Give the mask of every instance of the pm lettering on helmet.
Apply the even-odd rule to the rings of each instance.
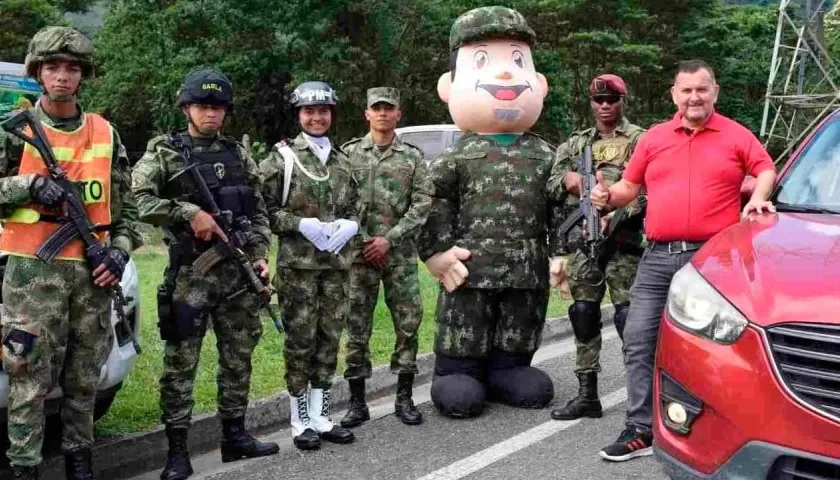
[[[309,90],[302,93],[299,95],[309,101],[313,100],[313,97],[315,100],[322,101],[327,100],[332,98],[332,92],[319,89],[317,90]]]
[[[221,93],[222,91],[222,87],[215,83],[205,83],[201,86],[203,90],[213,90],[217,91]]]

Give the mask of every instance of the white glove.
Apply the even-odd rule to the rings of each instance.
[[[336,221],[331,222],[321,222],[322,230],[328,239],[338,230],[339,226]]]
[[[323,224],[318,218],[302,218],[298,227],[299,232],[303,234],[317,249],[322,251],[327,249],[328,238],[324,232]]]
[[[359,226],[357,222],[343,219],[340,219],[333,222],[339,227],[329,238],[326,248],[329,251],[336,254],[343,249],[346,244],[352,237],[358,233]]]

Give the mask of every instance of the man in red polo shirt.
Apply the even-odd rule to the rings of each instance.
[[[776,174],[772,160],[754,135],[747,128],[714,111],[719,89],[712,69],[702,61],[693,60],[680,63],[671,92],[678,111],[672,120],[652,127],[640,140],[623,174],[622,180],[607,188],[599,172],[598,183],[591,193],[592,202],[600,208],[624,206],[636,198],[644,185],[647,193],[647,211],[645,219],[645,233],[650,244],[642,257],[630,295],[631,299],[624,335],[628,401],[626,427],[616,441],[599,452],[601,457],[615,462],[652,454],[653,365],[659,325],[672,277],[706,241],[741,218],[775,210],[768,198],[774,186]],[[757,178],[754,193],[742,212],[740,206],[740,187],[747,173]]]

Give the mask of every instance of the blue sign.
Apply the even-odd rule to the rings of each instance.
[[[27,93],[40,94],[41,89],[39,84],[34,80],[30,78],[21,76],[0,73],[0,90],[9,91],[13,91],[19,93]]]

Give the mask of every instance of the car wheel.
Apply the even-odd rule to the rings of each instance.
[[[96,422],[106,415],[110,409],[116,397],[117,393],[122,388],[122,381],[105,392],[98,392],[94,408],[94,421]]]

